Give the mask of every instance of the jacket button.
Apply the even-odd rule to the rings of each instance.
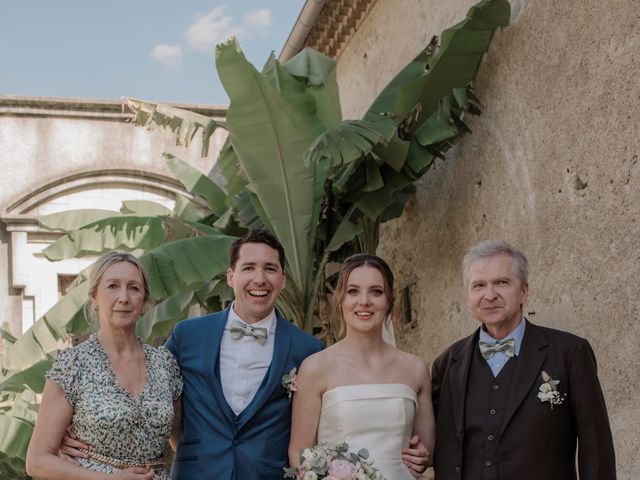
[[[490,441],[494,440],[494,436],[492,435],[488,435],[487,439]]]
[[[496,414],[496,410],[495,409],[491,409],[490,412],[491,415],[495,415]]]
[[[241,442],[237,439],[234,439],[232,443],[233,446],[238,446],[240,443]]]
[[[458,466],[457,465],[454,469],[454,470],[456,474],[460,474],[461,472],[461,468]]]
[[[498,386],[500,385],[494,384],[492,388],[494,389],[492,390],[497,390],[501,387]]]

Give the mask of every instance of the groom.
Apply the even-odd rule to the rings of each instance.
[[[171,477],[178,480],[200,479],[205,480],[273,480],[282,478],[288,450],[291,411],[289,394],[282,384],[283,376],[299,365],[305,357],[322,349],[322,343],[284,319],[274,308],[275,302],[286,284],[284,250],[278,241],[266,231],[253,230],[231,246],[227,281],[236,295],[233,304],[224,311],[179,323],[166,344],[178,361],[184,379],[182,424]]]
[[[436,412],[436,445],[434,455],[435,479],[440,480],[499,480],[576,479],[576,459],[581,480],[616,480],[615,459],[611,432],[604,399],[596,371],[596,360],[589,343],[584,339],[568,333],[534,325],[523,317],[522,306],[528,296],[527,261],[523,253],[501,241],[486,241],[470,249],[463,262],[464,278],[470,309],[482,326],[472,335],[455,343],[434,361],[432,375],[434,408]]]

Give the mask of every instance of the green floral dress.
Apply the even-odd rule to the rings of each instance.
[[[174,418],[173,402],[181,394],[183,385],[178,366],[172,354],[164,347],[156,348],[142,343],[146,358],[147,381],[139,397],[134,397],[119,384],[106,354],[94,334],[84,342],[74,347],[61,351],[46,377],[59,386],[73,409],[73,415],[70,427],[80,440],[91,446],[91,450],[102,455],[132,463],[142,463],[161,457],[166,450]],[[85,468],[105,473],[115,473],[116,469],[92,459],[76,458]],[[164,468],[155,468],[155,480],[169,480],[169,473]]]

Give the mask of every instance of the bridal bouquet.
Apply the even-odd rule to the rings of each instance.
[[[305,449],[301,455],[301,465],[297,468],[285,468],[285,478],[290,478],[298,480],[385,480],[384,476],[375,468],[367,450],[363,449],[356,453],[350,452],[347,443],[332,445],[322,443],[311,448]]]

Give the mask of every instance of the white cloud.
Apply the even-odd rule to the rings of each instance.
[[[264,29],[272,24],[272,18],[271,13],[267,8],[252,12],[251,12],[244,16],[243,20],[243,24],[248,27],[255,28]]]
[[[186,34],[189,45],[196,50],[209,51],[218,43],[225,41],[231,36],[241,36],[245,33],[243,28],[234,24],[233,18],[224,14],[225,5],[220,5],[208,13],[199,17],[188,29]]]
[[[181,62],[183,53],[180,46],[174,46],[162,43],[155,46],[150,52],[150,56],[155,60],[165,65],[170,67],[174,67],[178,66]]]

